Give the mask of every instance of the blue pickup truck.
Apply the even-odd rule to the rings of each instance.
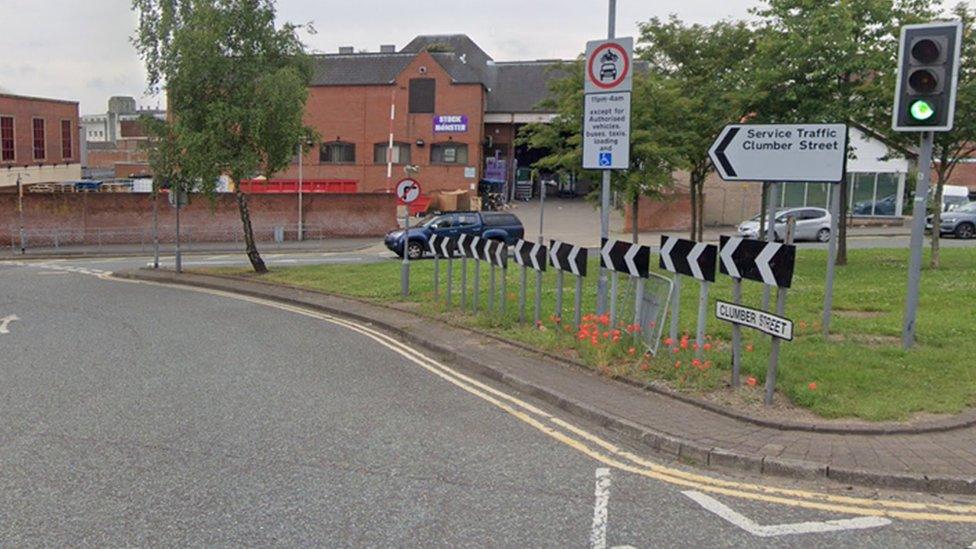
[[[428,217],[421,221],[418,226],[410,228],[407,249],[410,259],[419,259],[429,251],[429,240],[432,235],[455,237],[465,233],[487,239],[499,240],[511,245],[524,236],[524,228],[520,220],[512,214],[501,212],[451,212]],[[387,234],[384,241],[386,247],[402,257],[405,239],[403,230],[395,230]]]

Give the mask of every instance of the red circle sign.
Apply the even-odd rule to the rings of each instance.
[[[590,81],[599,88],[610,90],[621,84],[629,72],[630,68],[630,61],[626,51],[623,47],[615,43],[609,43],[601,45],[594,50],[587,63],[587,71]],[[610,55],[621,59],[623,68],[618,74],[613,75],[614,77],[610,82],[604,82],[601,77],[604,75],[604,67],[601,66],[599,73],[594,73],[594,66],[596,61],[605,50],[616,50],[617,53],[610,52]],[[611,63],[606,66],[612,65],[613,72],[616,72],[616,63]]]
[[[404,178],[397,183],[396,190],[397,199],[402,203],[409,204],[418,199],[422,191],[420,185],[416,180],[409,178]]]

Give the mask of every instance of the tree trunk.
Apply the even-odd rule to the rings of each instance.
[[[640,195],[637,193],[635,193],[632,203],[632,244],[638,244],[639,237],[638,236],[638,219],[639,203]]]
[[[704,240],[703,236],[704,228],[704,206],[706,198],[704,191],[704,181],[699,183],[699,195],[697,219],[698,225],[698,234],[696,240],[700,242]]]
[[[848,188],[849,182],[846,174],[836,189],[836,192],[841,192],[840,209],[839,207],[837,254],[835,264],[841,266],[847,265],[847,226],[848,204]]]
[[[241,190],[239,185],[235,185],[235,193],[238,205],[243,228],[246,251],[246,254],[256,274],[263,274],[269,272],[257,249],[253,234],[253,230],[250,217],[246,195]],[[239,181],[239,177],[234,180]]]
[[[932,221],[931,244],[931,260],[930,264],[931,268],[936,269],[940,267],[940,244],[941,234],[940,230],[941,224],[942,200],[944,189],[944,177],[940,170],[936,187],[936,192],[933,200],[934,204]]]
[[[761,205],[759,215],[758,240],[766,241],[766,218],[768,207],[769,183],[763,181],[761,188]]]
[[[697,225],[697,204],[698,200],[697,193],[697,189],[694,180],[694,175],[690,182],[691,215],[690,239],[695,240]]]

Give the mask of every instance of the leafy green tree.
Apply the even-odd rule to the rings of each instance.
[[[303,125],[302,119],[311,69],[304,47],[297,35],[298,26],[290,24],[276,25],[274,0],[133,0],[133,6],[139,15],[139,26],[133,42],[147,69],[149,91],[155,93],[165,89],[170,117],[169,128],[178,155],[180,176],[194,183],[194,189],[213,198],[218,178],[227,174],[236,182],[260,174],[269,175],[281,171],[290,163],[296,148],[312,131]],[[254,270],[263,274],[267,269],[255,244],[246,195],[235,184],[235,192],[243,228],[247,256]]]
[[[727,124],[739,122],[752,112],[758,93],[752,84],[753,56],[756,46],[756,33],[746,23],[722,21],[711,25],[688,25],[673,16],[667,20],[653,18],[639,25],[638,55],[647,62],[651,72],[664,80],[673,104],[667,108],[661,103],[650,105],[651,109],[662,109],[658,117],[660,128],[656,133],[659,144],[676,152],[677,165],[689,173],[692,213],[691,239],[702,240],[704,224],[704,183],[714,169],[707,152],[720,132]]]
[[[885,92],[879,76],[896,67],[898,35],[902,26],[931,16],[931,0],[765,0],[763,6],[754,10],[763,31],[757,50],[754,75],[756,83],[766,91],[756,109],[756,119],[767,122],[796,123],[839,122],[864,124],[890,113],[892,96]],[[841,200],[837,264],[847,263],[846,229],[847,201]],[[847,179],[838,186],[843,197],[849,196]]]

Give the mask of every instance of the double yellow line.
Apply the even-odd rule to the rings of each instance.
[[[854,515],[885,517],[904,520],[976,523],[976,505],[960,505],[941,503],[867,499],[743,482],[730,481],[692,473],[652,462],[625,450],[592,433],[548,413],[525,401],[494,388],[449,367],[405,344],[364,324],[306,308],[230,292],[189,286],[123,279],[111,277],[112,280],[170,287],[244,301],[293,313],[338,325],[369,338],[436,376],[493,405],[557,441],[610,467],[688,489],[780,505]]]

